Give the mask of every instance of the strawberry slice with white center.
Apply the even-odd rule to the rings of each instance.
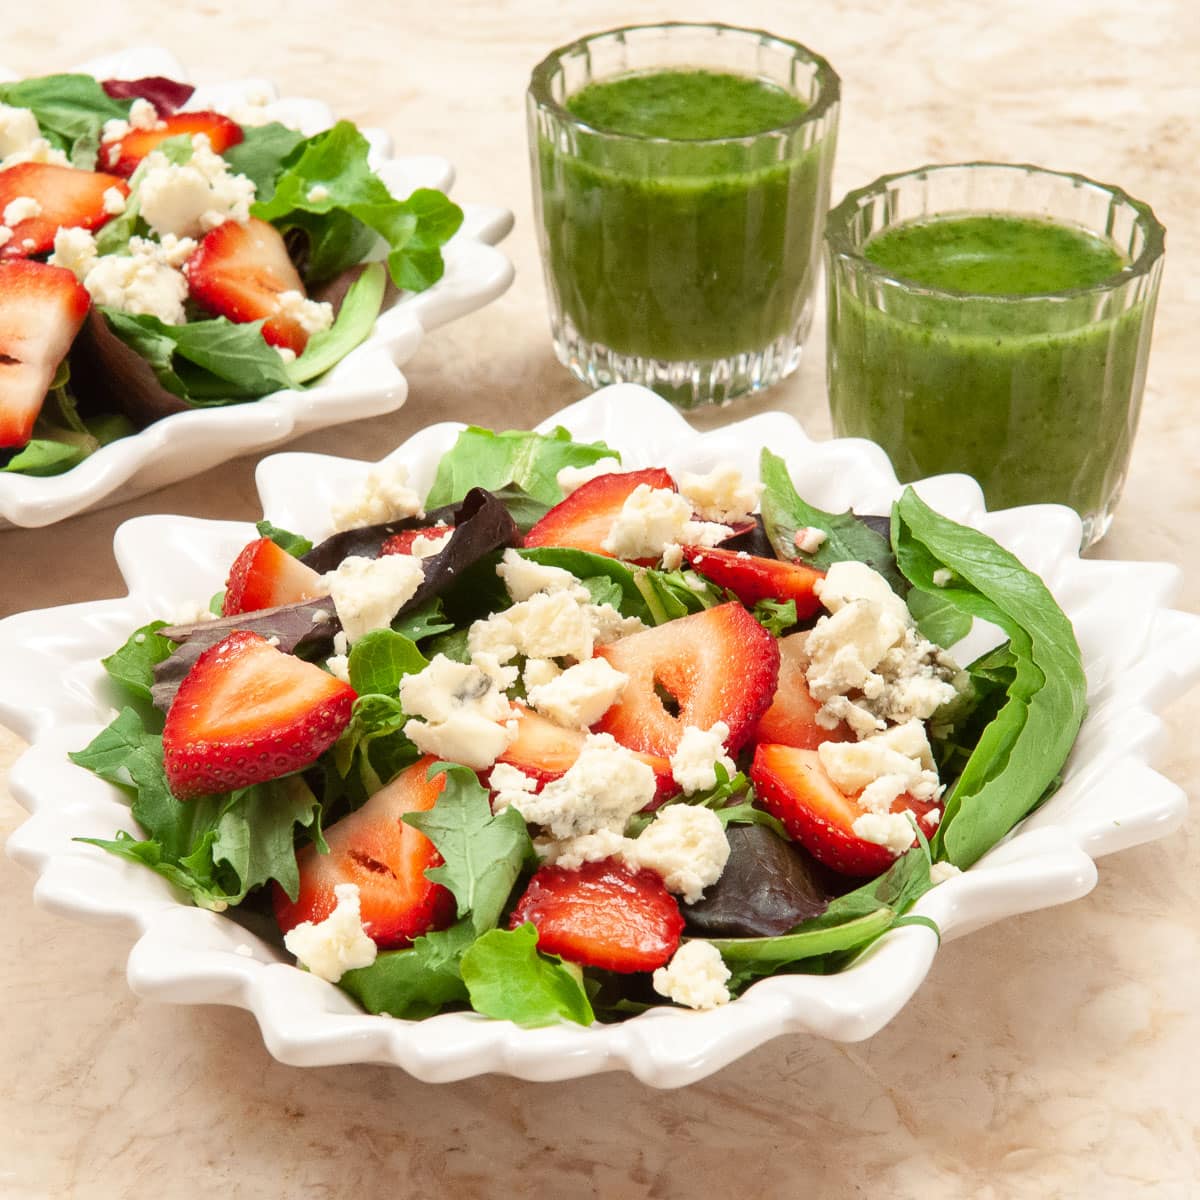
[[[498,761],[517,767],[527,776],[537,781],[539,787],[559,778],[576,762],[586,743],[587,734],[584,730],[564,728],[518,702],[514,706],[518,713],[517,735],[499,756]],[[674,778],[668,758],[635,751],[635,755],[654,770],[656,781],[656,794],[646,811],[651,811],[680,790]]]
[[[268,343],[301,354],[307,343],[310,333],[285,297],[305,296],[304,285],[290,257],[281,234],[269,223],[253,217],[244,224],[230,220],[210,231],[184,267],[192,298],[209,312],[241,324],[264,319],[263,336]]]
[[[841,873],[854,876],[876,876],[890,867],[896,856],[886,847],[863,839],[854,832],[854,822],[865,812],[855,799],[842,793],[832,782],[821,763],[817,751],[786,746],[759,743],[749,773],[760,804],[783,823],[790,835],[825,865]],[[919,820],[940,805],[904,795],[894,801],[890,811],[900,813],[910,809]]]
[[[720,721],[730,728],[726,748],[732,755],[750,738],[758,721],[771,702],[777,683],[780,657],[776,640],[738,602],[730,602],[629,636],[596,651],[630,678],[624,692],[594,728],[611,734],[623,745],[668,759],[675,752],[686,726],[707,730]]]
[[[101,164],[117,174],[126,177],[131,176],[142,160],[168,137],[206,135],[214,152],[219,154],[244,140],[242,127],[224,115],[209,110],[175,114],[161,119],[157,127],[149,129],[133,128],[121,138],[102,143],[99,156]]]
[[[0,450],[23,447],[30,439],[35,423],[58,366],[67,353],[90,308],[90,297],[69,270],[32,261],[14,260],[0,263]]]
[[[585,483],[548,511],[526,534],[523,540],[524,547],[570,547],[613,558],[612,552],[603,547],[626,501],[637,487],[644,484],[653,489],[676,491],[676,485],[669,473],[661,469],[648,469],[639,471],[601,475]]]
[[[795,600],[797,620],[803,620],[821,611],[821,603],[814,591],[815,584],[824,577],[824,572],[800,563],[759,557],[742,552],[698,546],[684,546],[682,555],[693,569],[717,585],[732,592],[749,608],[766,599],[782,602]]]
[[[0,248],[0,258],[26,258],[52,249],[58,227],[80,227],[93,231],[111,220],[113,214],[106,205],[105,194],[114,188],[123,198],[129,194],[126,182],[112,174],[85,171],[53,164],[27,162],[18,164],[0,173],[0,217],[16,202],[18,211],[29,206],[19,203],[24,198],[36,202],[37,211],[7,226],[12,234]]]
[[[309,766],[335,741],[348,723],[356,694],[352,688],[315,665],[282,652],[258,634],[239,629],[203,652],[182,682],[168,712],[163,732],[164,765],[171,792],[180,799],[225,792],[282,776]]]
[[[405,814],[431,810],[445,785],[445,775],[439,774],[431,781],[425,777],[435,759],[427,756],[407,768],[359,808],[324,831],[330,853],[322,854],[311,844],[297,854],[300,882],[297,898],[293,902],[277,884],[273,894],[275,916],[283,934],[305,921],[317,923],[328,917],[336,905],[335,889],[338,884],[357,884],[363,928],[381,950],[409,945],[415,937],[450,924],[456,909],[453,895],[443,886],[429,880],[425,872],[442,864],[442,858],[425,834],[401,820]]]
[[[536,872],[512,914],[509,928],[516,929],[528,921],[538,928],[538,949],[578,964],[621,973],[651,971],[668,962],[678,947],[685,922],[676,901],[667,890],[659,874],[648,870],[633,871],[612,859],[583,864],[576,871],[547,866]]]
[[[227,579],[222,614],[227,616],[312,599],[328,592],[320,574],[283,549],[269,538],[264,537],[249,543],[234,560]]]
[[[757,742],[773,743],[814,750],[822,743],[856,740],[855,734],[845,722],[839,721],[834,728],[828,729],[818,723],[816,717],[821,705],[811,696],[806,677],[807,657],[804,652],[805,633],[798,633],[779,640],[780,667],[777,687],[770,706],[760,719],[755,736]]]

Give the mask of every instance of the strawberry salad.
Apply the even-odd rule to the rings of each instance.
[[[398,201],[368,163],[368,140],[345,121],[311,137],[269,118],[265,105],[242,103],[229,112],[183,110],[194,89],[161,77],[122,82],[69,73],[0,84],[0,471],[47,477],[67,471],[103,445],[177,411],[249,401],[283,389],[300,388],[328,370],[369,335],[390,288],[424,290],[443,274],[440,248],[461,224],[462,212],[440,192],[422,188]]]
[[[1052,790],[1084,715],[1085,681],[1072,627],[1040,579],[987,536],[937,515],[909,488],[887,518],[824,512],[801,499],[783,461],[764,449],[758,481],[723,463],[708,472],[624,469],[607,445],[574,443],[566,433],[497,433],[468,427],[442,459],[428,496],[412,490],[403,466],[381,463],[335,513],[320,543],[266,523],[232,561],[204,619],[144,625],[104,665],[128,702],[110,726],[71,758],[127,793],[139,831],[90,842],[159,873],[201,906],[270,921],[300,966],[340,986],[371,1012],[414,1019],[461,1007],[524,1025],[619,1020],[657,1005],[719,1007],[763,975],[839,971],[891,927],[929,920],[908,911],[925,891],[976,861]],[[968,665],[950,653],[980,617],[1005,639]]]

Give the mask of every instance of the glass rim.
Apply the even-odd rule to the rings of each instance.
[[[1053,299],[1065,299],[1116,292],[1123,286],[1147,278],[1162,261],[1165,250],[1165,229],[1148,203],[1138,200],[1121,187],[1093,179],[1080,173],[1056,170],[1029,163],[974,160],[957,163],[927,164],[916,168],[884,175],[864,186],[850,191],[827,213],[825,239],[830,255],[853,264],[856,269],[885,284],[899,285],[912,294],[935,297],[1007,303]],[[848,232],[850,221],[866,201],[884,193],[893,183],[919,179],[945,172],[970,170],[981,168],[1052,177],[1098,189],[1133,210],[1145,233],[1145,243],[1137,257],[1118,271],[1091,285],[1047,292],[1025,293],[983,293],[922,284],[887,269],[869,259],[852,243]],[[995,215],[1024,215],[1005,209],[989,210]],[[927,218],[962,214],[958,213],[928,214]]]
[[[760,29],[717,22],[689,21],[663,21],[621,26],[585,35],[548,53],[532,70],[526,93],[539,108],[551,113],[562,122],[600,138],[616,141],[671,145],[682,144],[712,146],[752,143],[761,139],[790,134],[821,121],[840,102],[840,78],[827,60],[799,42]],[[549,83],[562,60],[572,52],[586,52],[591,43],[603,38],[647,31],[674,29],[706,30],[720,34],[746,35],[787,48],[793,55],[815,68],[818,96],[802,113],[790,121],[750,135],[713,138],[675,138],[636,133],[624,133],[589,124],[554,99],[550,92]],[[705,69],[701,63],[694,69]]]

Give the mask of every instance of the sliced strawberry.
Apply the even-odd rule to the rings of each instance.
[[[679,945],[684,923],[677,904],[657,874],[648,870],[633,871],[612,859],[584,864],[573,871],[550,866],[537,871],[513,912],[509,927],[514,929],[528,921],[537,926],[539,949],[575,963],[621,973],[651,971],[667,962]]]
[[[326,593],[321,575],[266,537],[251,542],[239,554],[232,565],[227,579],[222,614],[227,616],[310,599]]]
[[[806,676],[807,661],[803,647],[806,634],[801,633],[780,639],[780,667],[777,687],[770,706],[760,719],[755,736],[756,742],[773,743],[814,750],[824,742],[855,741],[855,735],[846,723],[840,721],[832,730],[817,724],[816,715],[820,707],[809,691]]]
[[[676,485],[667,471],[660,469],[647,469],[640,471],[602,475],[585,483],[545,514],[524,537],[525,547],[542,547],[547,546],[570,547],[609,557],[614,555],[601,544],[607,539],[626,500],[638,486],[645,484],[654,489],[676,491]]]
[[[0,261],[0,450],[24,446],[30,439],[32,430],[58,366],[67,353],[90,308],[90,296],[69,270],[32,261]],[[0,174],[0,180],[18,168]]]
[[[304,293],[304,285],[290,257],[281,234],[267,222],[254,218],[243,224],[230,220],[210,231],[184,267],[192,298],[208,311],[240,324],[266,318],[262,333],[267,342],[302,354],[309,335],[297,319],[280,311],[280,294],[287,292]]]
[[[749,775],[764,808],[783,822],[791,836],[801,843],[814,857],[840,873],[856,876],[875,876],[889,868],[895,857],[886,847],[863,840],[853,832],[853,823],[864,811],[853,798],[845,795],[833,784],[823,767],[816,751],[763,743],[757,747]],[[919,820],[938,805],[902,795],[892,805],[893,813],[911,809]]]
[[[733,592],[746,606],[751,607],[765,599],[783,602],[795,600],[797,620],[804,620],[821,610],[821,603],[813,590],[815,583],[824,577],[824,572],[798,563],[760,557],[741,552],[695,546],[684,546],[683,555],[692,568],[714,583]]]
[[[97,229],[111,219],[113,214],[106,210],[104,194],[114,188],[124,196],[128,195],[128,185],[115,175],[81,170],[53,164],[25,162],[0,172],[0,215],[14,201],[27,197],[37,201],[41,212],[10,225],[11,236],[0,249],[0,258],[23,258],[46,252],[53,247],[58,227],[80,227],[90,230]]]
[[[158,127],[151,129],[132,129],[120,139],[101,143],[100,163],[120,176],[129,177],[145,157],[166,139],[183,135],[190,136],[203,134],[207,136],[214,152],[220,155],[227,149],[242,142],[245,137],[242,128],[228,117],[212,111],[197,111],[175,114],[161,119]]]
[[[403,946],[430,930],[445,927],[455,917],[455,898],[445,887],[429,880],[425,870],[441,865],[442,859],[426,835],[401,820],[406,813],[429,811],[445,786],[445,775],[439,774],[431,781],[425,777],[435,758],[425,757],[404,770],[362,806],[324,831],[330,853],[322,854],[311,844],[297,855],[300,883],[297,899],[292,902],[277,884],[274,889],[274,912],[283,934],[304,921],[322,922],[336,907],[335,886],[349,882],[358,885],[361,919],[365,931],[382,950]]]
[[[337,738],[347,724],[356,695],[352,688],[315,665],[279,651],[259,634],[237,630],[203,652],[181,684],[166,717],[163,735],[164,764],[170,789],[179,799],[224,792],[282,776],[313,763]]]
[[[720,720],[729,726],[728,749],[735,753],[753,733],[754,727],[770,703],[777,683],[779,656],[777,642],[739,603],[730,602],[629,636],[596,651],[630,679],[621,697],[605,714],[595,729],[612,734],[623,745],[668,759],[675,752],[686,725],[707,729]]]
[[[383,544],[380,551],[380,555],[399,554],[413,554],[413,544],[419,536],[432,540],[439,539],[453,532],[455,527],[450,525],[443,525],[411,530],[405,530],[391,536]]]
[[[497,760],[515,766],[541,786],[561,777],[577,760],[585,744],[587,735],[583,730],[562,727],[517,702],[519,718],[516,736]],[[634,751],[638,757],[654,770],[656,779],[656,794],[646,811],[651,811],[680,790],[675,781],[667,758]]]

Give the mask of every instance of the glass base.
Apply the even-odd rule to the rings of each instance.
[[[1085,551],[1100,541],[1108,532],[1112,524],[1116,505],[1119,494],[1119,490],[1113,496],[1106,507],[1099,512],[1091,515],[1081,516],[1082,526],[1081,551]]]
[[[584,338],[568,318],[552,319],[552,334],[557,358],[580,380],[595,388],[615,383],[638,383],[652,390],[682,410],[708,406],[724,406],[743,396],[761,391],[794,373],[801,360],[803,339],[811,322],[811,310],[796,328],[760,350],[712,360],[674,361],[624,354]]]

